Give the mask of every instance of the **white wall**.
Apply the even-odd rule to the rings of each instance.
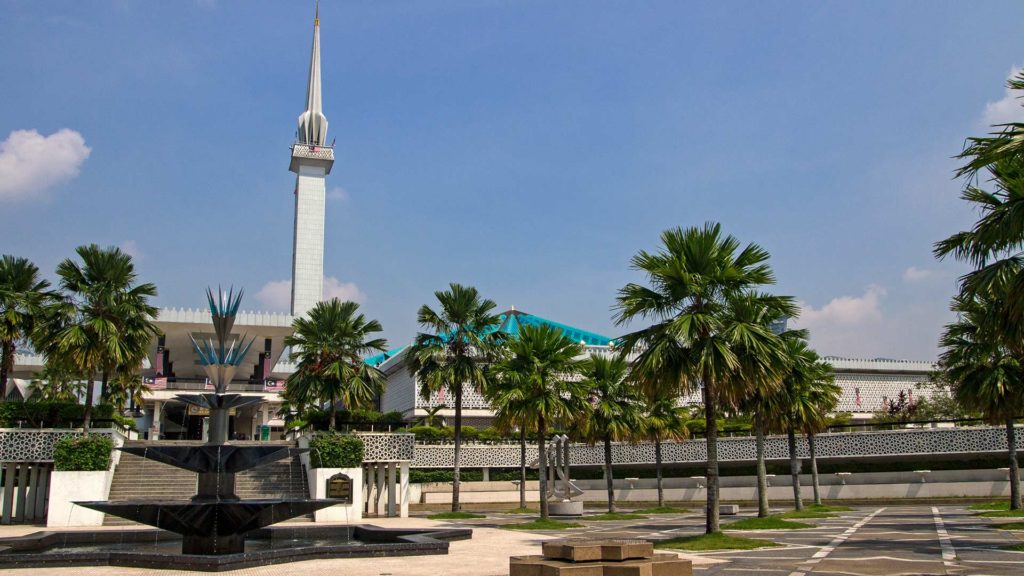
[[[314,499],[327,499],[327,481],[334,475],[339,473],[347,475],[352,481],[352,504],[345,505],[341,504],[316,511],[314,517],[316,522],[357,522],[362,519],[363,499],[363,469],[359,468],[315,468],[309,470],[308,476],[310,496]]]
[[[102,501],[107,499],[113,475],[113,469],[106,471],[55,471],[51,474],[49,490],[49,505],[47,517],[47,527],[92,526],[99,526],[103,524],[105,514],[73,503],[77,501]]]

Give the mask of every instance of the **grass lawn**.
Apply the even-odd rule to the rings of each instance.
[[[639,514],[649,515],[658,514],[678,514],[689,513],[688,509],[666,506],[662,507],[658,507],[636,510],[632,513]]]
[[[818,518],[830,518],[835,517],[835,512],[841,512],[852,511],[851,508],[839,506],[813,505],[807,506],[801,511],[793,510],[776,515],[781,518],[793,518],[797,519]]]
[[[654,547],[660,549],[695,551],[722,550],[748,550],[766,547],[776,547],[781,545],[771,541],[760,539],[754,539],[730,536],[720,532],[716,533],[676,538],[654,542]]]
[[[511,514],[538,514],[540,513],[539,509],[535,509],[527,507],[528,508],[517,508],[510,510],[506,511],[506,513]]]
[[[993,510],[977,514],[977,516],[994,518],[1003,517],[1024,517],[1024,509],[1020,510],[1011,510],[1008,509],[1004,510]]]
[[[1009,501],[997,501],[995,502],[981,503],[972,505],[967,509],[975,511],[994,511],[1009,510]]]
[[[1024,552],[1024,543],[1019,543],[1021,544],[1017,544],[1006,547],[1005,550],[1015,551],[1020,552]]]
[[[1024,530],[1024,522],[1010,522],[1008,523],[994,524],[993,527],[1004,530]]]
[[[589,516],[583,516],[583,520],[609,521],[622,520],[627,520],[644,519],[647,517],[639,514],[623,513],[607,513]]]
[[[722,530],[784,530],[810,528],[814,527],[813,525],[799,522],[795,522],[771,516],[763,518],[757,517],[747,518],[722,525]]]
[[[435,520],[462,519],[485,518],[487,515],[464,512],[445,512],[443,513],[434,514],[428,516],[428,519]]]
[[[504,525],[500,528],[514,530],[560,530],[576,528],[583,528],[583,524],[553,520],[543,520],[540,519],[525,523]]]

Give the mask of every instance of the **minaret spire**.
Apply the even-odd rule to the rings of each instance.
[[[316,146],[323,146],[326,141],[328,122],[322,110],[320,57],[319,18],[319,1],[317,1],[314,25],[313,42],[307,92],[307,101],[306,110],[298,117],[298,137],[299,143]]]

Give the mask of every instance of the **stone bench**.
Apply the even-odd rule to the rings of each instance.
[[[739,506],[732,504],[720,504],[719,507],[719,515],[737,515],[739,512]]]
[[[542,544],[543,555],[510,557],[510,576],[692,576],[692,563],[673,554],[654,554],[653,543],[643,540],[587,540],[580,539],[550,541]]]

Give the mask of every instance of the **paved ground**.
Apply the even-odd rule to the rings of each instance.
[[[786,547],[738,552],[712,552],[693,556],[696,574],[721,576],[760,575],[803,576],[996,575],[1024,575],[1024,553],[1004,549],[1023,540],[1024,533],[994,529],[995,524],[1015,519],[983,519],[961,506],[879,506],[859,508],[830,519],[805,520],[815,528],[792,531],[747,531],[735,534],[781,542]],[[499,525],[529,520],[522,515],[494,514],[485,519],[446,523],[475,528],[472,541],[453,542],[448,556],[381,559],[322,560],[227,572],[236,576],[314,576],[325,574],[355,576],[415,576],[434,574],[457,576],[494,576],[508,574],[508,556],[538,553],[541,541],[555,537],[612,537],[662,539],[701,533],[704,518],[696,512],[672,515],[654,515],[642,520],[604,522],[584,521],[586,528],[568,531],[528,533],[499,529]],[[158,574],[166,576],[196,573],[98,567],[36,570],[4,570],[4,576],[42,576],[46,575],[91,576]],[[447,524],[421,518],[369,520],[380,526],[433,526]],[[1,527],[0,537],[40,530],[32,527]]]

